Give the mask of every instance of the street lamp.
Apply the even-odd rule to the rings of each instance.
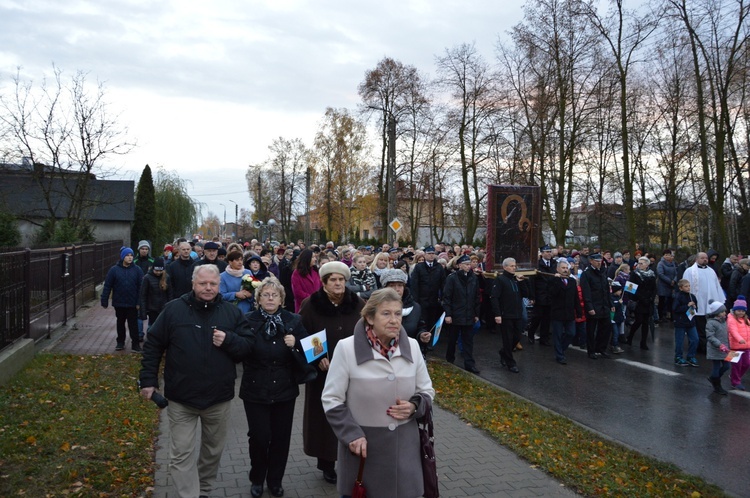
[[[227,200],[235,204],[235,220],[234,235],[235,241],[238,236],[239,231],[238,228],[238,203],[232,200]]]
[[[263,227],[266,226],[268,227],[268,236],[269,244],[272,239],[273,228],[277,223],[275,219],[272,218],[265,222],[258,220],[254,222],[254,227],[259,230],[259,236],[261,240],[262,244],[264,239],[263,234]]]
[[[222,203],[218,203],[224,208],[223,219],[223,229],[222,240],[225,239],[226,233],[226,206]]]

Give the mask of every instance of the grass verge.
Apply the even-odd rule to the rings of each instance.
[[[428,366],[436,393],[436,401],[441,407],[454,413],[473,426],[482,429],[523,458],[583,495],[624,497],[645,496],[674,497],[727,497],[722,490],[698,477],[686,474],[677,467],[640,454],[588,431],[566,418],[545,410],[443,362],[429,361]]]
[[[26,368],[0,389],[0,496],[31,496],[35,497],[80,496],[116,497],[145,496],[153,487],[154,465],[154,445],[158,427],[158,412],[152,404],[139,398],[136,385],[141,355],[116,355],[84,356],[39,354]]]

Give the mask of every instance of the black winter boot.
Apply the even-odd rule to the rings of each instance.
[[[714,388],[714,392],[721,395],[726,395],[729,393],[721,387],[721,378],[719,377],[709,377],[708,380],[710,381]]]

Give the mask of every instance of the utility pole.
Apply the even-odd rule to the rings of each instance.
[[[390,224],[397,215],[396,192],[395,172],[396,152],[396,120],[392,113],[389,113],[388,130],[388,140],[387,175],[386,182],[387,180],[388,203],[387,210],[388,224]],[[396,239],[396,233],[388,226],[384,227],[388,234],[386,238],[392,247]]]
[[[311,184],[311,169],[308,165],[305,175],[306,201],[306,211],[304,233],[304,240],[307,245],[310,241],[310,206]]]
[[[222,239],[226,239],[226,206],[222,203],[219,204],[224,208],[223,217],[223,227],[221,231],[222,233],[220,234]]]
[[[235,218],[234,237],[236,241],[236,237],[237,239],[239,235],[238,222],[238,203],[232,200],[228,201],[231,202],[235,204]]]
[[[257,189],[258,193],[257,200],[257,208],[256,219],[261,221],[262,213],[262,209],[261,186],[261,175],[259,170],[257,182]],[[262,230],[263,229],[259,228],[258,233],[258,238],[262,240]]]

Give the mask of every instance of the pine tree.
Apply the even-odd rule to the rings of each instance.
[[[148,240],[154,246],[156,234],[156,205],[154,184],[150,167],[146,164],[137,186],[135,202],[135,218],[131,232],[132,246],[134,249],[140,240]]]

